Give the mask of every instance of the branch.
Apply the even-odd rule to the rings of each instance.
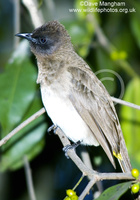
[[[0,141],[0,146],[2,146],[4,144],[12,137],[22,129],[30,123],[40,116],[44,113],[45,113],[45,109],[43,108],[41,109],[34,114],[26,120],[23,122],[13,130],[1,140]]]
[[[30,198],[30,200],[36,200],[34,189],[33,184],[32,175],[29,163],[26,154],[23,159],[24,163],[25,173],[26,177],[25,175],[26,178],[27,186]]]
[[[44,19],[41,11],[39,10],[37,1],[35,0],[22,0],[23,3],[28,10],[32,20],[32,22],[35,28],[39,27],[40,26],[44,23]]]
[[[95,171],[87,167],[81,160],[77,155],[78,154],[76,154],[74,149],[70,149],[67,153],[68,153],[68,155],[76,165],[83,174],[84,175],[86,176],[93,173],[97,173]],[[64,147],[71,144],[67,137],[66,136],[60,128],[59,127],[55,130],[57,131],[55,132],[59,137]]]
[[[88,193],[92,186],[97,182],[101,180],[125,180],[134,180],[134,179],[131,174],[132,173],[99,173],[90,168],[87,167],[81,160],[77,155],[74,150],[75,149],[70,149],[67,153],[68,155],[71,159],[76,165],[83,174],[84,176],[88,176],[90,180],[89,184],[86,186],[85,190],[84,190],[79,198],[79,200],[81,199],[82,200],[84,195],[85,196]],[[7,140],[24,127],[29,123],[41,115],[45,112],[45,109],[43,108],[41,109],[25,121],[21,124],[9,134],[4,138],[0,141],[0,145],[4,144]],[[70,145],[70,142],[63,132],[60,128],[57,128],[56,133],[59,137],[63,145],[63,146]]]
[[[90,168],[87,167],[81,160],[77,155],[74,149],[69,149],[67,153],[68,155],[71,159],[76,165],[83,174],[84,175],[89,177],[90,179],[89,183],[88,184],[78,199],[81,200],[83,199],[93,186],[96,182],[103,180],[135,180],[133,176],[132,178],[131,172],[129,173],[99,173]],[[63,146],[70,145],[70,142],[61,129],[59,127],[56,129],[56,133],[59,137],[63,145]]]
[[[83,151],[82,150],[81,155],[82,160],[87,167],[91,169],[93,169],[93,168],[90,157],[88,151]],[[98,195],[102,193],[103,191],[102,182],[96,182],[96,184],[98,191]]]

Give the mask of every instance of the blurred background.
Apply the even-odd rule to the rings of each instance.
[[[53,20],[58,20],[65,26],[69,33],[76,52],[86,61],[104,84],[111,96],[118,98],[140,105],[140,4],[140,0],[115,0],[104,1],[94,0],[87,1],[75,0],[40,0],[36,2],[38,14],[42,15],[43,23]],[[48,134],[46,129],[53,124],[50,119],[44,114],[22,130],[1,147],[0,152],[0,196],[1,200],[22,200],[30,199],[27,190],[25,174],[25,158],[29,159],[32,173],[36,197],[39,200],[62,200],[66,195],[66,189],[73,188],[76,183],[82,174],[73,163],[70,159],[66,159],[62,150],[62,144],[56,135],[52,133]],[[0,3],[0,140],[22,122],[43,107],[40,96],[40,91],[39,87],[36,83],[37,72],[36,59],[31,53],[27,41],[21,40],[13,35],[19,32],[32,32],[35,28],[35,23],[38,19],[31,19],[30,13],[23,1],[15,0],[1,0]],[[140,169],[140,111],[126,106],[115,104],[122,128],[131,161],[133,167]],[[120,171],[120,167],[117,163],[117,170],[114,169],[103,151],[100,147],[83,147],[79,146],[76,151],[80,157],[82,151],[88,151],[93,165],[94,169],[100,172],[111,172]],[[99,186],[103,191],[108,187],[119,182],[116,181],[103,181]],[[85,177],[80,185],[76,190],[78,196],[81,193],[88,182]],[[91,200],[98,190],[96,185],[91,192],[86,196],[85,200]],[[120,199],[132,199],[129,191]]]

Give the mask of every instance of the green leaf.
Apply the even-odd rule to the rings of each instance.
[[[14,128],[22,119],[29,106],[33,99],[35,94],[36,84],[36,79],[37,73],[35,67],[31,62],[29,58],[28,45],[27,41],[23,41],[19,46],[12,56],[10,60],[7,64],[6,66],[6,70],[2,73],[0,75],[0,109],[0,123],[2,127],[2,137],[3,137],[8,134],[8,132]]]
[[[135,168],[136,168],[140,169],[140,142],[139,138],[140,134],[140,110],[136,110],[136,109],[125,106],[122,105],[120,115],[121,113],[121,125],[124,136],[128,150],[128,152],[130,156],[132,164],[134,164]],[[139,105],[140,103],[140,78],[134,78],[127,86],[123,100]]]
[[[124,183],[118,184],[107,189],[95,200],[117,200],[127,191],[130,186],[132,182],[133,181],[128,181],[130,182],[126,182]]]
[[[45,120],[45,115],[43,115],[33,121],[20,131],[14,136],[6,143],[6,147],[2,155],[2,159],[0,163],[0,171],[3,171],[9,169],[15,170],[23,165],[23,156],[26,154],[29,160],[31,160],[40,153],[40,152],[43,148],[45,143],[44,142],[44,135],[46,131],[47,127],[47,124]],[[32,103],[31,106],[25,116],[24,120],[29,117],[37,111],[42,107],[42,102],[41,104],[40,98],[36,97]]]

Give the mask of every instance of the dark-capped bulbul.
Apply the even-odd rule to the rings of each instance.
[[[32,33],[18,33],[16,36],[22,37],[28,40],[30,44],[31,50],[37,59],[38,69],[38,74],[37,83],[40,83],[42,100],[45,108],[54,125],[59,126],[68,138],[74,142],[80,141],[84,145],[92,145],[96,146],[101,145],[114,167],[115,167],[114,156],[118,158],[121,167],[124,172],[131,172],[131,166],[126,146],[120,125],[111,97],[101,82],[95,75],[85,61],[75,52],[69,35],[62,24],[57,21],[51,21],[34,30]]]

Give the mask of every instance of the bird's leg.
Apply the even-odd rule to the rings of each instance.
[[[75,150],[77,146],[78,147],[81,143],[81,141],[77,141],[79,142],[74,143],[71,145],[66,145],[63,149],[64,153],[65,151],[65,156],[66,156],[68,160],[69,158],[68,153],[67,155],[68,150],[73,149]]]
[[[49,127],[47,131],[48,133],[52,131],[53,131],[55,134],[58,127],[57,125],[53,124],[53,125]]]

